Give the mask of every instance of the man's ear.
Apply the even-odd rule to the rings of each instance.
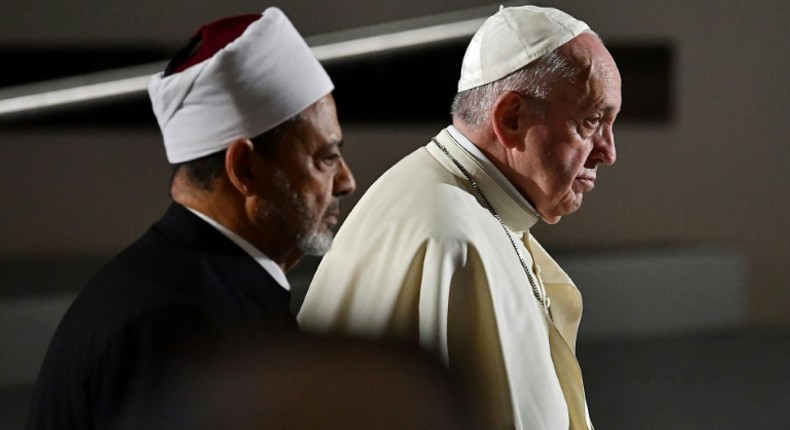
[[[225,168],[229,179],[232,184],[242,195],[247,196],[253,194],[254,190],[253,170],[254,154],[254,145],[249,139],[243,138],[237,140],[230,144],[226,151],[225,164]]]
[[[499,141],[507,148],[513,148],[523,144],[523,138],[526,131],[526,125],[525,120],[528,116],[529,107],[524,97],[513,91],[509,91],[499,97],[495,102],[491,114],[491,120],[493,131]]]

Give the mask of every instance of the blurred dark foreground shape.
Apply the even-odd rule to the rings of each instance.
[[[448,429],[479,430],[468,396],[449,375],[439,361],[421,350],[414,343],[370,341],[308,336],[300,334],[265,338],[244,336],[212,345],[202,345],[201,359],[187,358],[176,362],[156,393],[147,393],[145,402],[128,413],[117,429],[225,429],[229,430],[282,429],[316,430],[321,429]]]

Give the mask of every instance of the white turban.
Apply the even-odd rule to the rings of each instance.
[[[463,59],[460,79],[458,83],[458,92],[460,92],[496,81],[523,67],[571,40],[590,27],[586,24],[557,9],[532,6],[502,8],[495,14],[486,20],[473,37]]]
[[[148,89],[153,108],[163,136],[168,160],[173,164],[189,161],[226,149],[232,142],[240,138],[252,138],[291,118],[333,90],[332,82],[303,39],[282,11],[276,8],[268,8],[237,37],[209,58],[169,76],[159,73],[152,77]]]

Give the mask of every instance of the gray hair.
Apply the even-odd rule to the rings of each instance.
[[[506,76],[496,81],[477,87],[456,94],[451,106],[451,115],[466,124],[475,127],[480,127],[486,124],[489,120],[488,116],[496,101],[501,95],[510,92],[518,92],[526,95],[535,103],[540,112],[545,108],[545,100],[555,83],[561,80],[574,81],[581,71],[582,65],[566,53],[560,51],[559,47]]]
[[[172,165],[171,184],[179,170],[185,170],[187,173],[187,177],[192,184],[203,190],[212,191],[214,180],[219,177],[224,170],[225,164],[226,150],[222,150],[194,160]],[[275,149],[277,143],[283,139],[289,127],[298,122],[302,119],[301,112],[293,117],[281,123],[275,127],[257,136],[250,138],[254,146],[255,150],[264,155],[272,153]]]

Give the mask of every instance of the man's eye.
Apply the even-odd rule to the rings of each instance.
[[[602,118],[600,117],[593,117],[585,120],[585,126],[588,128],[593,129],[597,129],[600,125]]]
[[[328,164],[334,164],[338,162],[340,158],[340,154],[334,153],[335,154],[330,154],[323,158],[323,161]]]

